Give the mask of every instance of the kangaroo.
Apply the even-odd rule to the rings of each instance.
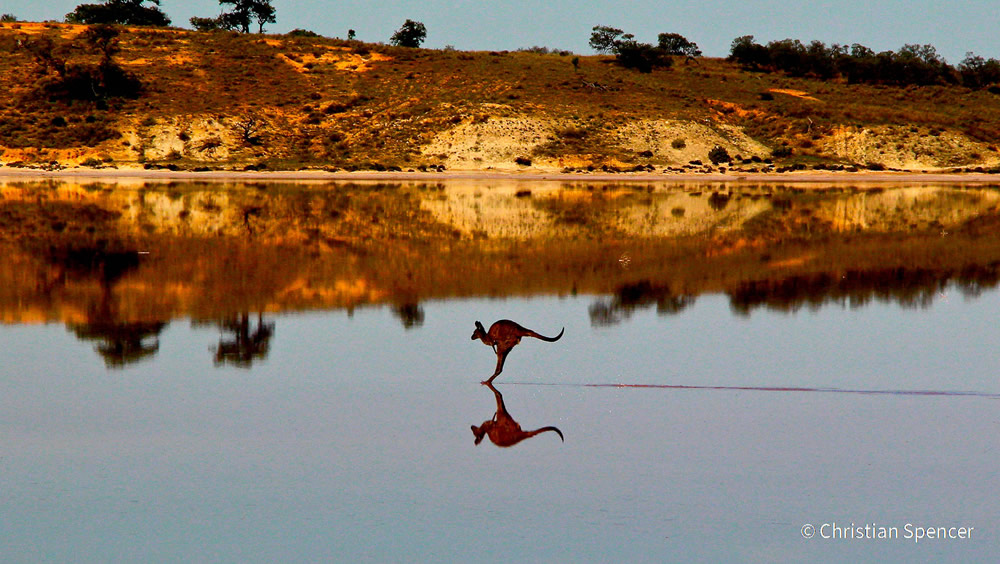
[[[474,340],[478,339],[493,349],[497,356],[497,364],[494,374],[487,380],[482,383],[486,384],[491,383],[502,371],[505,359],[513,347],[519,344],[522,337],[529,336],[549,342],[554,342],[560,339],[564,332],[564,328],[554,337],[546,337],[509,320],[500,320],[493,323],[488,332],[478,319],[475,323],[476,328],[470,339]]]
[[[553,431],[559,435],[560,439],[564,441],[563,435],[559,429],[553,426],[547,426],[531,431],[524,431],[516,421],[510,416],[505,407],[502,396],[492,384],[487,382],[486,384],[494,393],[497,403],[497,410],[493,418],[484,422],[479,426],[471,426],[475,439],[474,444],[479,445],[484,436],[488,436],[493,443],[500,447],[510,447],[526,439],[547,431]]]

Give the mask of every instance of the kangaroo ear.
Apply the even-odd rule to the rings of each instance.
[[[477,320],[476,322],[475,320],[475,324],[477,328],[478,329],[484,333],[486,333],[486,331],[484,327],[481,322]]]

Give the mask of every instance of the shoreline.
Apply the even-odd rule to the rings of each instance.
[[[1000,183],[1000,174],[939,172],[855,172],[799,171],[780,173],[652,173],[633,172],[613,173],[572,173],[532,171],[474,171],[414,172],[342,171],[333,172],[318,170],[280,171],[179,171],[129,168],[44,170],[0,167],[0,180],[30,178],[115,180],[119,179],[219,181],[331,181],[335,182],[358,181],[439,181],[454,180],[477,181],[584,182],[674,182],[753,183],[757,182],[834,183],[838,184],[856,182],[885,183],[941,182],[956,183]]]

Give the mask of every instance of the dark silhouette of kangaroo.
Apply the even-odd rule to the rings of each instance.
[[[491,383],[502,371],[505,360],[511,349],[519,343],[522,337],[528,336],[551,342],[559,340],[564,332],[564,328],[554,337],[546,337],[509,320],[500,320],[493,323],[488,332],[478,319],[475,323],[476,328],[470,339],[474,340],[478,339],[493,349],[497,356],[497,364],[494,374],[487,380],[482,383],[486,384]]]
[[[558,434],[561,440],[565,440],[560,430],[553,426],[547,426],[531,431],[524,431],[506,410],[501,393],[490,383],[485,383],[494,393],[497,404],[497,410],[493,418],[484,422],[479,426],[471,426],[475,439],[474,444],[478,445],[486,435],[496,445],[500,447],[510,447],[526,439],[548,431],[552,431]]]

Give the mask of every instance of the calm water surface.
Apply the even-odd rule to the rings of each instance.
[[[639,282],[615,294],[563,291],[521,292],[514,296],[415,299],[413,303],[239,313],[220,323],[185,314],[140,323],[130,300],[151,285],[142,265],[157,263],[104,254],[59,275],[37,266],[45,284],[29,281],[4,295],[5,319],[30,317],[36,322],[0,324],[0,555],[4,562],[486,561],[577,562],[620,561],[992,561],[1000,549],[1000,516],[996,509],[1000,385],[998,371],[1000,293],[979,273],[979,286],[950,277],[897,276],[904,289],[883,287],[881,276],[865,275],[860,294],[816,275],[796,279],[802,295],[789,295],[787,281],[748,291],[669,294]],[[488,325],[506,317],[549,336],[566,330],[555,344],[526,338],[512,351],[495,383],[504,404],[481,381],[491,375],[497,358],[489,347],[470,339],[476,319]],[[527,431],[554,425],[562,433],[544,432],[505,449],[475,437],[472,428],[506,415]],[[914,539],[920,527],[971,528],[971,539]],[[65,318],[83,310],[89,323],[36,318],[56,305]],[[897,535],[896,539],[864,539],[866,526]]]
[[[274,326],[268,355],[245,368],[213,362],[220,331],[175,320],[161,334],[158,354],[123,369],[109,370],[92,346],[56,324],[2,328],[3,523],[5,561],[240,560],[646,560],[987,559],[997,551],[996,468],[997,405],[996,356],[1000,335],[995,326],[996,292],[970,302],[948,292],[926,310],[879,304],[856,310],[833,307],[791,315],[764,311],[736,318],[722,296],[709,296],[675,317],[644,311],[614,327],[593,327],[587,312],[591,299],[462,300],[426,304],[424,325],[407,330],[387,308],[266,317]],[[566,438],[547,432],[506,449],[475,443],[470,428],[492,418],[497,408],[492,392],[478,383],[494,368],[493,351],[469,338],[474,320],[503,316],[546,331],[566,327],[565,337],[553,344],[527,339],[513,351],[496,383],[510,415],[526,429],[556,425]],[[899,540],[804,540],[803,524],[898,526]],[[904,540],[906,525],[975,527],[972,540]]]

